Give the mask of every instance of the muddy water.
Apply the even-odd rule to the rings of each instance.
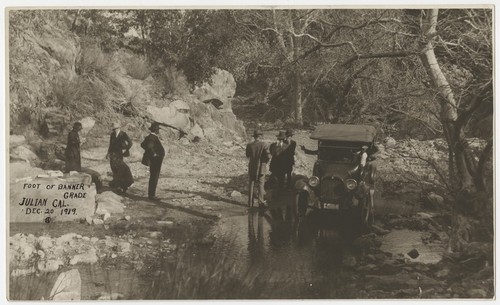
[[[306,287],[310,287],[320,280],[333,274],[340,274],[345,272],[342,262],[345,258],[353,257],[354,250],[350,247],[350,239],[349,234],[344,234],[335,228],[320,225],[321,221],[318,216],[310,213],[304,220],[296,221],[293,216],[288,205],[264,210],[254,209],[249,209],[247,215],[236,216],[221,220],[214,234],[233,236],[235,253],[238,257],[239,264],[246,268],[250,268],[262,274],[268,274],[271,281],[281,281],[292,282]]]
[[[305,289],[310,288],[316,284],[324,284],[326,280],[330,284],[338,288],[338,293],[329,294],[329,298],[350,298],[355,291],[351,291],[350,286],[358,276],[355,266],[363,259],[363,253],[353,245],[355,240],[359,235],[352,226],[348,226],[333,215],[320,215],[311,212],[301,221],[295,220],[288,205],[263,210],[255,209],[249,209],[247,214],[228,218],[220,221],[215,234],[222,235],[226,234],[232,235],[239,263],[243,266],[252,268],[258,272],[271,274],[271,281],[291,281],[296,285]],[[423,238],[426,233],[408,230],[395,230],[381,238],[382,244],[380,250],[396,255],[403,254],[411,262],[417,262],[427,264],[437,263],[441,260],[444,247],[441,243],[424,243]],[[420,255],[412,260],[406,253],[416,248]]]
[[[384,236],[380,250],[397,255],[398,254],[405,254],[409,252],[413,249],[417,249],[419,256],[413,259],[411,261],[427,264],[438,263],[442,258],[442,253],[445,251],[443,243],[423,243],[424,233],[405,229],[406,230],[395,230]]]

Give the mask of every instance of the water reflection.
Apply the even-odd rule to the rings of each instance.
[[[257,213],[253,212],[249,212],[248,217],[248,250],[250,255],[250,259],[252,263],[263,261],[262,260],[264,253],[264,247],[265,240],[264,242],[263,223],[263,216],[264,212],[258,211]],[[257,230],[255,230],[255,225],[257,225]]]
[[[341,266],[343,255],[349,252],[346,241],[336,228],[328,225],[330,219],[326,219],[326,226],[323,219],[312,212],[300,221],[295,217],[290,205],[283,205],[266,210],[258,209],[249,209],[246,222],[248,234],[247,246],[248,252],[248,263],[252,266],[266,272],[271,272],[279,276],[288,278],[291,276],[302,281],[309,282],[324,273],[329,273],[333,272]],[[241,218],[235,216],[233,225],[242,226]]]

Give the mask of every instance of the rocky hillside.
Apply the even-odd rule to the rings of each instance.
[[[229,141],[242,141],[246,134],[242,124],[233,114],[230,101],[235,94],[236,84],[231,74],[217,69],[210,82],[195,88],[187,83],[181,73],[170,67],[152,67],[140,57],[122,48],[105,54],[98,45],[87,38],[74,35],[69,29],[68,21],[53,12],[48,13],[43,20],[26,21],[27,16],[19,11],[11,14],[10,57],[10,132],[15,142],[11,151],[11,158],[29,160],[38,165],[49,166],[62,157],[61,153],[66,141],[66,137],[73,123],[78,120],[84,124],[83,137],[85,142],[83,147],[91,148],[106,145],[112,122],[119,121],[134,140],[138,141],[148,133],[147,127],[153,120],[165,124],[163,135],[165,141],[172,142],[179,140],[183,143],[203,141],[218,143]]]

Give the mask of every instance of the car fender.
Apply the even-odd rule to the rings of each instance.
[[[305,192],[309,193],[308,194],[309,202],[311,204],[317,201],[317,199],[316,195],[314,191],[308,184],[308,179],[306,178],[302,179],[300,179],[295,182],[294,188],[296,193]]]

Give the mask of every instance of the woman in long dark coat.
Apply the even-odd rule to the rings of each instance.
[[[123,192],[126,192],[128,188],[133,182],[133,177],[129,167],[123,160],[125,155],[125,157],[129,155],[129,150],[132,146],[132,142],[129,137],[125,132],[120,130],[120,126],[119,123],[114,123],[112,127],[113,131],[110,136],[110,143],[106,157],[106,158],[110,160],[110,166],[113,173],[113,181],[111,181],[110,186],[114,188],[121,188]]]
[[[82,124],[79,122],[75,122],[72,130],[68,135],[68,139],[66,148],[65,153],[65,171],[68,172],[72,171],[76,171],[80,172],[81,170],[80,144],[79,131],[83,130],[82,129]]]

